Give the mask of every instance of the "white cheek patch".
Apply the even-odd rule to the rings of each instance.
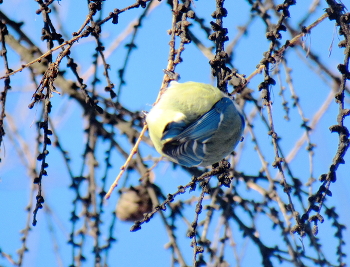
[[[147,119],[148,123],[154,123],[158,122],[159,124],[159,120],[163,120],[167,122],[167,123],[172,122],[178,122],[184,120],[185,120],[186,116],[181,112],[166,110],[158,108],[153,108],[149,114],[147,115]]]
[[[179,112],[175,112],[177,113],[174,113],[174,118],[172,119],[176,122],[178,122],[185,119],[186,117],[183,113]]]
[[[147,121],[150,123],[154,123],[162,119],[163,116],[164,118],[164,110],[162,109],[157,108],[153,108],[150,112],[147,117]]]

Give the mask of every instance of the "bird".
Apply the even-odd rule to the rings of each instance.
[[[191,81],[183,83],[172,81],[169,86],[161,96],[160,100],[154,105],[146,116],[146,122],[148,126],[149,134],[156,150],[163,156],[178,164],[188,167],[208,166],[218,162],[231,153],[242,138],[245,123],[243,115],[232,99],[228,95],[212,85]]]

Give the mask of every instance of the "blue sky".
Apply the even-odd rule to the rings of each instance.
[[[149,110],[156,98],[162,81],[163,71],[167,64],[169,35],[165,32],[171,27],[171,12],[164,0],[145,19],[136,41],[137,49],[133,51],[125,76],[126,82],[119,99],[129,110]],[[71,264],[71,246],[66,244],[72,227],[69,220],[74,192],[68,188],[71,182],[59,151],[51,146],[48,161],[50,166],[48,170],[49,176],[43,179],[46,206],[52,211],[53,216],[47,216],[44,210],[39,211],[37,226],[30,232],[23,266],[61,266],[53,253],[53,240],[49,229],[51,221],[58,244],[63,266]],[[28,217],[25,208],[30,198],[31,182],[27,171],[22,165],[10,137],[6,136],[1,148],[0,181],[0,212],[2,216],[0,223],[0,248],[17,259],[16,250],[21,247],[20,234]],[[128,232],[132,224],[118,221],[114,230],[117,241],[110,252],[109,261],[110,266],[169,266],[171,253],[163,247],[169,240],[162,225],[161,218],[157,215],[139,231],[134,233]],[[72,161],[72,169],[75,176],[80,173],[86,137],[83,130],[87,120],[82,117],[83,110],[65,95],[55,95],[52,99],[53,108],[52,118],[64,148],[68,150]],[[320,79],[315,66],[308,68],[303,61],[309,61],[303,50],[297,49],[298,53],[291,50],[285,54],[292,71],[293,84],[298,95],[305,117],[311,119],[324,102],[330,91],[330,79]],[[22,138],[27,143],[31,160],[35,159],[35,145],[36,127],[32,125],[39,115],[38,108],[27,109],[35,87],[31,80],[27,69],[11,78],[12,89],[8,96],[7,111]],[[333,100],[311,134],[311,141],[316,144],[314,160],[314,178],[327,171],[337,148],[338,136],[327,129],[336,122],[338,109]],[[253,72],[269,45],[265,38],[265,27],[259,18],[255,18],[247,34],[238,43],[233,62],[239,73],[248,75]],[[290,107],[290,121],[285,120],[280,95],[280,83],[272,88],[273,114],[276,131],[281,138],[280,143],[286,156],[304,132],[297,109],[293,108],[289,90],[284,91]],[[336,75],[336,66],[343,61],[343,50],[338,49],[337,44],[341,38],[337,34],[333,23],[325,19],[304,41]],[[45,45],[40,39],[42,18],[34,13],[38,8],[36,1],[12,0],[1,5],[2,11],[16,21],[21,20],[25,22],[22,29],[45,52]],[[181,82],[190,81],[213,83],[207,58],[192,44],[188,44],[182,56],[183,62],[175,69],[181,76]],[[349,165],[340,165],[337,183],[331,185],[332,197],[327,198],[326,205],[337,207],[341,223],[350,226]],[[85,1],[63,0],[55,4],[58,10],[66,32],[69,36],[80,27],[86,17],[87,9]],[[191,178],[179,168],[174,170],[169,162],[161,162],[154,171],[156,182],[166,194],[177,191],[177,186],[186,184]],[[244,1],[225,1],[229,16],[223,20],[229,31],[229,37],[232,41],[237,33],[237,26],[242,26],[248,21],[249,5]],[[102,41],[107,49],[125,29],[142,11],[141,7],[121,14],[117,26],[109,22],[103,25]],[[249,133],[243,142],[242,154],[236,169],[255,176],[262,167]],[[261,260],[256,246],[247,239],[243,238],[237,226],[232,224],[238,253],[245,254],[240,266],[259,266]],[[72,55],[79,64],[79,70],[82,75],[87,72],[92,63],[95,44],[92,36],[79,41],[72,49]],[[270,135],[258,116],[253,122],[255,134],[267,160],[272,163],[274,156]],[[326,219],[319,227],[319,236],[325,249],[334,263],[336,259],[335,248],[337,244],[331,222]],[[305,182],[309,179],[308,155],[303,144],[296,157],[290,164],[295,176]],[[113,82],[118,85],[117,71],[122,66],[126,50],[125,45],[130,39],[129,35],[107,59],[111,66],[110,74]],[[271,222],[262,216],[256,219],[258,230],[268,245],[283,244],[278,233],[271,230]],[[177,236],[186,260],[190,265],[192,256],[191,240],[186,237],[187,226],[183,221],[178,223]],[[215,9],[214,1],[194,1],[196,15],[210,21],[210,15]],[[107,231],[118,195],[114,193],[105,206],[102,240],[107,236]],[[290,22],[295,28],[312,1],[304,1],[289,9],[292,15]],[[96,171],[96,177],[101,177],[104,171],[104,152],[109,146],[108,142],[99,141],[97,158],[100,164]],[[110,185],[124,161],[114,150],[112,167],[108,179]],[[115,8],[122,8],[135,2],[129,1],[105,1],[104,17]],[[261,196],[241,182],[236,189],[247,198],[261,200]],[[87,258],[86,266],[93,266],[92,239],[88,237],[84,254]],[[254,90],[253,96],[260,98],[257,86],[263,79],[263,75],[257,75],[248,86]],[[140,151],[145,155],[158,156],[156,152],[146,144],[141,144]],[[305,23],[308,25],[322,15],[324,6],[322,1],[320,9]],[[185,209],[185,217],[191,222],[194,217],[194,205]],[[9,61],[18,64],[10,67],[14,69],[19,67],[18,57],[9,49]],[[132,172],[127,185],[138,185],[139,174]],[[183,200],[200,195],[199,190],[179,196]],[[345,230],[346,251],[350,251],[350,232]],[[118,137],[127,152],[131,148],[124,136]],[[193,30],[202,40],[206,36],[195,24]],[[248,115],[254,110],[249,102],[244,109]],[[0,266],[11,266],[7,260],[0,257]],[[244,212],[239,211],[242,220],[250,221]],[[291,37],[288,33],[283,33],[282,43]],[[271,173],[274,178],[278,172],[270,166]],[[281,77],[283,86],[287,86],[284,73]],[[108,97],[101,84],[100,88],[102,96]],[[215,235],[215,227],[211,227],[209,236]],[[306,253],[310,250],[306,240],[304,245]],[[65,69],[67,63],[64,59],[60,68]],[[229,257],[231,265],[235,266],[234,257]],[[75,79],[68,70],[66,78]],[[209,40],[203,40],[206,46],[212,45]],[[90,85],[92,79],[91,75],[85,82]],[[334,43],[329,57],[329,49],[334,38]],[[350,158],[347,153],[344,161],[349,162]],[[234,249],[227,247],[227,255]],[[299,237],[295,236],[295,242],[300,243]],[[316,181],[314,191],[320,185]],[[216,215],[214,225],[220,218]],[[349,122],[345,119],[345,125],[349,127]],[[99,73],[102,81],[102,67]],[[348,98],[345,106],[349,107]],[[285,200],[287,195],[281,194]]]

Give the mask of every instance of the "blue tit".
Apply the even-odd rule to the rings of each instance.
[[[161,97],[159,102],[150,110],[146,117],[146,121],[148,125],[150,137],[156,149],[160,154],[181,165],[188,167],[203,166],[207,166],[218,162],[231,153],[241,139],[245,125],[244,118],[230,97],[217,88],[207,84],[192,82],[179,83],[173,81]]]

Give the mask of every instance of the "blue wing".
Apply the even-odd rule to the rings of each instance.
[[[161,140],[165,140],[169,138],[175,138],[185,130],[187,126],[185,122],[182,120],[178,122],[172,122],[167,124],[163,133]]]
[[[184,122],[171,122],[166,128],[163,134],[162,140],[169,138],[173,138],[169,142],[165,143],[162,149],[163,153],[176,160],[179,164],[190,167],[191,166],[195,166],[200,164],[205,156],[205,142],[214,135],[224,117],[225,110],[233,104],[232,100],[225,97],[218,101],[210,110],[188,126],[185,126]]]

